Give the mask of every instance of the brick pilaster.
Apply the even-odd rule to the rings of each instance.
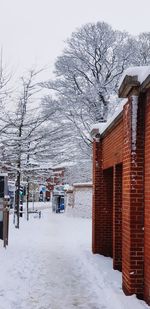
[[[98,253],[107,256],[112,256],[112,203],[113,199],[112,197],[113,187],[112,183],[113,183],[112,169],[109,169],[103,172],[102,165],[102,146],[101,141],[99,142],[94,141],[93,144],[93,198],[92,221],[92,247],[93,253]]]
[[[102,210],[103,224],[103,244],[104,242],[103,250],[103,254],[106,256],[113,257],[113,168],[109,168],[105,170],[103,170],[103,180],[104,184],[103,189],[103,206]]]
[[[122,164],[119,164],[114,166],[114,170],[113,191],[113,265],[114,269],[120,270],[121,272],[122,266]]]
[[[100,236],[102,227],[101,226],[102,224],[100,206],[100,202],[102,199],[103,185],[102,166],[102,146],[101,141],[97,142],[95,139],[93,142],[93,189],[92,208],[92,249],[93,253],[100,253],[101,255],[101,240],[99,236]]]
[[[149,90],[146,96],[145,117],[145,210],[144,235],[145,240],[144,247],[144,280],[145,278],[144,287],[144,298],[150,306],[150,90]]]
[[[144,140],[144,116],[142,104],[138,99],[137,95],[130,97],[124,108],[124,114],[123,118],[124,124],[124,139],[123,162],[123,206],[122,229],[123,234],[122,237],[122,247],[123,253],[122,262],[123,284],[123,289],[126,294],[130,295],[135,293],[138,297],[143,297],[143,270],[144,260],[143,262],[144,254],[144,231],[143,227],[144,211]]]

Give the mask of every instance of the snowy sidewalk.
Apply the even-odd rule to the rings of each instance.
[[[150,308],[143,302],[136,299],[135,296],[130,297],[126,297],[121,290],[121,274],[117,271],[112,270],[112,260],[98,255],[91,254],[91,221],[87,219],[72,218],[68,217],[64,214],[53,214],[50,209],[42,210],[42,219],[34,218],[33,214],[28,222],[21,218],[20,229],[16,230],[11,222],[10,230],[9,245],[6,250],[0,247],[0,309],[71,309],[75,308],[90,309],[139,309]]]

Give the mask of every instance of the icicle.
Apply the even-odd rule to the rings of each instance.
[[[132,151],[136,151],[137,133],[137,119],[138,103],[138,96],[132,96]]]

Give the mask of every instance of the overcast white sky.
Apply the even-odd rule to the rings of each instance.
[[[57,56],[60,55],[64,45],[64,40],[70,36],[71,32],[85,23],[90,22],[104,21],[110,24],[114,29],[125,30],[133,34],[137,34],[144,31],[150,31],[150,19],[149,15],[150,9],[150,0],[144,0],[140,1],[136,0],[127,0],[123,1],[119,0],[49,0],[0,0],[0,44],[3,48],[3,52],[5,60],[14,70],[21,71],[32,66],[34,64],[41,66],[48,65],[49,69],[49,74],[51,74],[54,62]]]

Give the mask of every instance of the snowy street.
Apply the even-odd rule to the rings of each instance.
[[[130,297],[126,297],[121,290],[121,274],[117,271],[112,270],[112,260],[98,255],[93,255],[91,251],[91,219],[85,219],[67,217],[65,213],[56,214],[52,212],[51,208],[42,210],[42,215],[40,220],[35,214],[30,215],[30,219],[27,223],[25,216],[20,221],[20,228],[18,231],[12,223],[13,216],[10,214],[10,222],[9,245],[5,251],[1,242],[0,253],[0,272],[1,276],[0,285],[0,309],[71,309],[75,308],[90,309],[122,309],[126,308],[130,309],[137,308],[135,309],[150,308],[142,301],[137,300],[135,296]]]

